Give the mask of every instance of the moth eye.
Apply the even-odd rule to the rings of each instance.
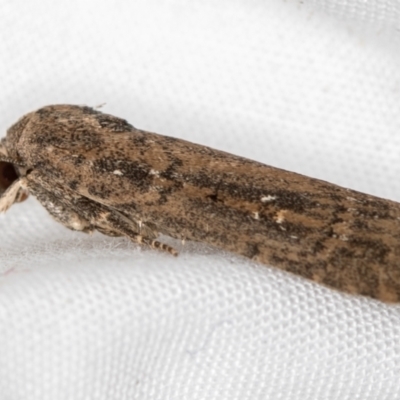
[[[18,176],[14,167],[12,163],[4,162],[0,161],[0,194],[4,192],[12,183],[18,179]]]

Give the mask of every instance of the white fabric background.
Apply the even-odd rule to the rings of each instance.
[[[376,195],[400,201],[400,3],[396,0],[204,0],[200,1],[166,0],[103,1],[87,0],[1,0],[0,5],[0,127],[2,132],[26,112],[51,103],[107,104],[102,110],[128,119],[134,126],[197,142]],[[174,243],[182,253],[177,259],[163,253],[142,249],[123,239],[113,239],[97,234],[91,237],[71,232],[54,222],[32,197],[0,218],[0,400],[251,399],[400,399],[400,307],[344,295],[281,272],[202,245]]]

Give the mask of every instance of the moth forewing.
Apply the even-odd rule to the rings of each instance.
[[[176,254],[175,250],[155,240],[160,232],[179,239],[201,241],[302,276],[346,292],[365,295],[386,301],[400,301],[400,204],[368,195],[325,182],[282,170],[194,143],[136,129],[126,121],[87,107],[68,105],[56,105],[42,108],[25,116],[8,130],[4,145],[6,154],[15,157],[30,169],[17,169],[23,190],[29,190],[57,220],[69,228],[89,232],[95,230],[113,236],[124,235],[135,241]],[[0,201],[9,204],[15,196],[6,192]],[[18,192],[12,185],[7,189],[7,182],[0,183],[3,190]]]

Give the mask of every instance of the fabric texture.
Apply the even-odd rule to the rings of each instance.
[[[104,111],[124,118],[139,128],[189,140],[375,195],[400,201],[400,50],[400,3],[396,0],[247,0],[193,1],[171,0],[97,1],[3,0],[0,6],[1,97],[0,104],[2,133],[24,113],[48,104],[63,103],[97,105],[105,102]],[[253,399],[311,400],[332,399],[400,399],[400,306],[342,294],[285,273],[197,243],[183,244],[164,238],[180,250],[179,258],[136,246],[125,239],[75,233],[54,222],[33,197],[0,216],[0,400]]]

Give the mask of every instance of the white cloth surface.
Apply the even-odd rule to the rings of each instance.
[[[23,114],[47,104],[62,103],[96,105],[106,102],[103,111],[124,117],[136,127],[197,142],[372,194],[400,201],[400,3],[396,0],[222,0],[218,1],[146,0],[123,1],[65,0],[3,0],[0,5],[0,68],[1,84],[0,109],[2,133]],[[151,250],[142,249],[124,239],[71,232],[52,220],[35,199],[31,198],[0,216],[0,400],[253,399],[307,400],[312,399],[370,399],[391,400],[400,399],[400,307],[338,293],[299,278],[199,244],[173,242],[182,254],[177,258]]]

